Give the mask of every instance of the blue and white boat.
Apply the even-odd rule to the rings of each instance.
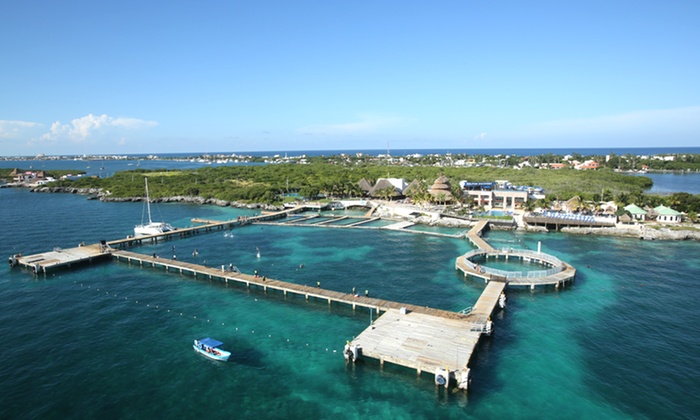
[[[194,340],[193,348],[198,352],[207,357],[214,360],[223,361],[227,361],[231,354],[231,353],[220,348],[224,343],[208,337],[198,340]]]

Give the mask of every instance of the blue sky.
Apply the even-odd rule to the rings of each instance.
[[[500,1],[280,1],[51,1],[7,1],[0,9],[0,155],[276,151],[354,149],[471,148],[700,146],[700,3],[696,1]]]

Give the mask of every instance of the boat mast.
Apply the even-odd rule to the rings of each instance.
[[[151,215],[150,203],[150,200],[148,188],[147,177],[144,178],[145,182],[146,196],[147,210],[148,216],[148,220],[149,226],[152,222]]]

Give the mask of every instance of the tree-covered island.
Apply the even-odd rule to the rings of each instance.
[[[101,199],[116,200],[144,197],[144,177],[148,175],[151,197],[155,200],[171,197],[194,197],[226,203],[253,203],[280,205],[294,193],[308,199],[362,197],[366,192],[359,186],[362,179],[372,183],[381,178],[401,178],[416,184],[404,197],[416,202],[433,202],[442,204],[439,198],[427,192],[439,176],[445,176],[450,182],[454,204],[469,207],[471,203],[459,188],[459,181],[480,182],[491,182],[495,180],[507,180],[514,185],[536,186],[544,188],[545,197],[527,202],[527,210],[539,207],[548,208],[552,202],[567,200],[577,196],[582,202],[597,203],[613,200],[621,206],[629,204],[654,207],[663,204],[694,217],[700,210],[700,196],[686,193],[678,193],[667,196],[643,193],[652,186],[652,180],[642,175],[632,175],[620,170],[630,157],[598,157],[599,163],[594,157],[541,155],[536,157],[441,155],[412,155],[401,157],[340,154],[332,156],[281,158],[257,164],[211,167],[188,170],[164,170],[156,171],[136,170],[119,172],[108,178],[88,177],[58,180],[47,185],[45,189],[65,188],[98,191]],[[697,155],[682,155],[674,158],[646,159],[661,162],[683,162],[687,169],[700,169],[700,160]],[[390,199],[399,198],[388,189],[385,194],[379,194],[379,198]],[[588,170],[576,167],[588,163],[596,163],[595,169]]]

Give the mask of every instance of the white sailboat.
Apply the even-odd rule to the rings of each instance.
[[[153,222],[151,216],[150,202],[150,198],[148,188],[147,178],[144,178],[145,182],[146,198],[146,202],[148,218],[148,223],[135,226],[134,231],[135,235],[139,236],[160,234],[174,230],[172,226],[167,223],[163,222]]]

